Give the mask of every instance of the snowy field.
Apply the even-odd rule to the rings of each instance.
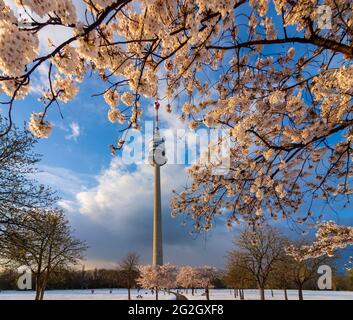
[[[50,300],[127,300],[127,289],[112,289],[112,293],[110,293],[110,289],[96,289],[93,294],[90,290],[47,290],[43,299]],[[304,291],[304,300],[353,300],[353,292],[338,291]],[[34,292],[4,291],[0,291],[0,300],[34,300]],[[210,300],[235,300],[233,293],[227,289],[215,289],[210,291]],[[155,300],[155,295],[152,295],[150,291],[142,290],[138,293],[137,290],[132,290],[131,295],[133,300]],[[273,298],[270,290],[266,290],[265,296],[267,300],[284,300],[284,294],[282,290],[273,290]],[[202,295],[203,290],[198,290],[193,297],[190,290],[188,293],[181,291],[180,293],[185,295],[189,300],[205,300],[205,296]],[[259,299],[258,290],[244,290],[245,300],[255,300]],[[162,292],[159,292],[159,300],[175,300],[175,295]],[[288,290],[288,298],[291,300],[298,300],[298,294],[296,290]],[[143,298],[137,299],[137,295],[141,295]]]
[[[44,300],[127,300],[128,295],[127,289],[94,289],[94,293],[93,294],[90,289],[88,290],[47,290],[44,296]],[[33,291],[23,292],[25,291],[0,291],[0,300],[34,300],[35,294]],[[155,295],[147,290],[140,290],[139,293],[135,289],[131,289],[131,297],[133,300],[155,300]],[[174,294],[168,294],[163,292],[159,292],[159,300],[175,300],[176,298]],[[142,296],[142,299],[137,298],[138,294]],[[110,290],[112,290],[111,294]]]
[[[353,291],[317,291],[303,290],[304,300],[353,300]],[[235,298],[232,290],[232,295],[228,289],[220,290],[216,289],[211,291],[210,298],[212,300],[239,300],[239,297]],[[283,290],[273,290],[273,297],[271,291],[272,290],[265,290],[265,296],[266,300],[283,300],[285,299]],[[244,300],[259,300],[259,290],[248,290],[244,290]],[[298,300],[298,290],[287,290],[288,300]],[[199,299],[205,299],[205,297],[196,296],[192,296],[190,293],[185,295],[189,300]]]

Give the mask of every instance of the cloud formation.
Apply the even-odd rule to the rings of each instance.
[[[134,170],[128,170],[121,162],[118,158],[112,160],[109,168],[103,171],[97,178],[97,186],[86,191],[79,192],[76,196],[79,212],[105,229],[112,234],[119,235],[119,241],[115,245],[124,250],[128,250],[129,245],[134,250],[142,251],[149,250],[152,234],[153,200],[153,169],[148,165],[140,165]],[[162,184],[164,243],[174,245],[182,241],[186,241],[186,230],[180,227],[180,223],[170,217],[169,201],[172,195],[173,188],[180,187],[185,180],[182,166],[168,166],[162,167]]]
[[[71,130],[70,134],[66,135],[65,138],[69,140],[74,140],[75,142],[80,135],[80,127],[78,123],[76,122],[72,122],[69,124],[70,132]]]
[[[92,181],[94,177],[90,175],[83,174],[79,174],[68,169],[59,167],[54,167],[46,165],[39,165],[39,172],[35,174],[35,179],[39,181],[40,183],[51,186],[54,190],[58,190],[58,191],[65,200],[73,200],[74,195],[81,191],[85,191]]]
[[[77,236],[87,241],[89,248],[86,261],[87,267],[98,266],[104,266],[109,267],[121,259],[127,252],[134,251],[140,254],[143,263],[150,263],[152,251],[153,187],[153,171],[150,165],[141,165],[134,167],[125,167],[119,158],[114,158],[108,167],[95,177],[76,174],[68,169],[45,167],[44,171],[40,176],[40,181],[44,183],[50,183],[65,196],[58,203],[66,212]],[[185,184],[186,180],[185,167],[180,165],[166,165],[161,168],[164,251],[165,261],[181,265],[186,264],[207,264],[222,266],[226,252],[231,246],[232,233],[226,230],[222,224],[214,231],[206,235],[190,236],[191,224],[181,227],[181,218],[171,218],[169,204],[173,189],[181,189]]]

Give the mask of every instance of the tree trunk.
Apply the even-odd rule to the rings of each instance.
[[[35,300],[40,300],[40,294],[41,292],[39,286],[37,287],[36,285],[36,291]]]
[[[271,296],[274,297],[273,289],[271,289]]]
[[[40,300],[40,296],[41,282],[41,278],[42,262],[43,252],[41,251],[39,255],[39,260],[36,275],[36,293],[35,300]]]
[[[38,273],[36,276],[36,291],[35,300],[40,300],[41,292],[41,285],[40,276]]]
[[[156,296],[156,300],[158,300],[158,288],[155,289]]]
[[[210,288],[205,288],[206,300],[210,300],[209,289]]]
[[[45,273],[44,278],[41,284],[40,289],[41,290],[40,295],[40,300],[43,300],[45,291],[46,289],[50,274],[51,268],[50,270],[50,265],[49,267],[48,265],[47,270]]]
[[[286,300],[288,300],[287,290],[285,287],[284,292],[285,301]]]
[[[45,281],[43,280],[38,279],[38,281],[36,283],[36,291],[35,300],[43,300],[45,288]]]
[[[45,291],[46,289],[50,274],[50,273],[49,269],[48,269],[44,277],[43,284],[42,282],[41,289],[40,300],[43,300]]]
[[[237,298],[237,289],[233,289],[234,291],[234,298]]]
[[[242,300],[244,300],[244,290],[243,289],[239,289],[239,293],[241,301]]]
[[[131,287],[128,287],[128,299],[130,302],[131,298]]]
[[[40,299],[38,300],[43,300],[44,299],[44,295],[46,286],[47,285],[43,284],[40,291]]]
[[[43,300],[44,296],[45,289],[46,285],[45,280],[44,280],[40,287],[40,293],[39,300]]]
[[[194,296],[195,289],[193,287],[192,290],[192,296]]]
[[[265,289],[260,287],[259,289],[260,295],[260,300],[265,300]]]
[[[46,270],[44,274],[43,275],[43,279],[40,283],[40,295],[39,300],[43,300],[44,296],[44,294],[49,278],[51,271],[51,264],[52,246],[54,244],[50,243],[48,259]]]
[[[303,295],[303,290],[302,285],[299,285],[298,290],[299,301],[300,300],[304,300]]]

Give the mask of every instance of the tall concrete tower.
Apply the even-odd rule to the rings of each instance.
[[[163,265],[163,255],[162,232],[162,220],[161,197],[160,172],[160,167],[167,163],[167,159],[165,153],[165,140],[162,136],[161,138],[158,125],[158,111],[160,106],[157,100],[155,103],[155,108],[156,116],[154,132],[152,140],[150,141],[149,156],[149,160],[150,164],[154,167],[154,206],[153,229],[153,244],[152,265],[155,266],[159,265]]]

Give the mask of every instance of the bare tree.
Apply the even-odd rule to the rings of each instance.
[[[62,211],[58,210],[33,210],[21,215],[21,224],[11,225],[0,236],[0,259],[4,261],[4,264],[17,266],[24,265],[29,266],[35,279],[36,289],[36,300],[42,300],[44,296],[44,292],[51,274],[58,269],[77,264],[83,253],[87,248],[85,243],[73,237],[72,232],[66,219]]]
[[[283,289],[284,293],[284,296],[285,300],[288,300],[288,296],[287,289],[294,284],[293,283],[293,271],[295,262],[294,259],[284,254],[283,254],[281,258],[274,265],[273,271],[270,276],[270,282],[272,286],[273,287],[277,287]]]
[[[317,278],[318,274],[317,274],[319,266],[324,264],[333,265],[333,258],[324,255],[319,257],[304,259],[290,259],[293,261],[289,264],[288,269],[290,268],[290,272],[291,278],[293,282],[296,286],[298,290],[298,294],[299,300],[304,300],[303,291],[304,285],[308,282],[316,278]],[[295,241],[291,243],[291,248],[295,247],[299,250],[301,248],[308,243],[301,241]]]
[[[21,219],[17,219],[19,215],[25,211],[37,208],[45,208],[51,206],[57,199],[54,192],[49,188],[39,184],[33,179],[33,175],[38,171],[35,166],[40,159],[39,155],[34,153],[33,149],[37,141],[27,130],[20,130],[15,127],[6,135],[0,137],[0,234],[10,224],[19,223]],[[4,118],[0,116],[0,130],[4,130],[5,122]]]
[[[234,289],[234,294],[236,298],[238,291],[239,297],[242,301],[244,298],[244,288],[251,288],[256,286],[256,282],[255,278],[248,268],[243,257],[243,253],[233,251],[228,254],[227,258],[226,269],[226,274],[224,279],[226,284],[230,287]]]
[[[124,282],[128,290],[128,300],[131,300],[131,288],[136,285],[137,278],[139,277],[139,269],[138,271],[139,259],[140,259],[138,254],[134,252],[129,252],[126,256],[119,264],[119,268],[122,273],[123,279]]]
[[[233,255],[234,260],[239,268],[243,268],[249,272],[254,277],[260,292],[260,299],[265,300],[265,295],[264,291],[269,279],[270,274],[273,270],[276,262],[279,261],[284,251],[286,240],[277,229],[267,225],[261,227],[250,229],[248,228],[241,232],[234,242],[237,248],[232,252],[230,254],[231,258]]]

